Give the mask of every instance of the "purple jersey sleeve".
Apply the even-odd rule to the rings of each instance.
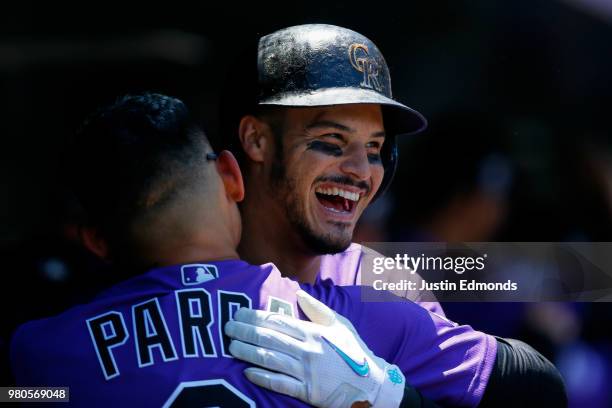
[[[326,255],[322,256],[320,269],[319,280],[324,280],[329,279],[336,285],[342,286],[361,285],[361,264],[364,256],[373,254],[380,255],[371,249],[355,243],[352,243],[345,251],[335,254]],[[439,302],[423,301],[418,298],[409,298],[424,308],[441,316],[445,316],[444,312]],[[413,291],[407,293],[408,296],[413,295]]]
[[[418,389],[427,397],[437,402],[454,406],[477,406],[483,394],[495,361],[497,346],[495,338],[484,333],[476,331],[466,325],[461,326],[435,313],[430,312],[410,301],[391,301],[392,294],[388,294],[390,302],[361,302],[362,290],[373,290],[367,287],[336,287],[328,283],[321,283],[313,287],[305,285],[304,289],[330,306],[350,320],[364,341],[376,355],[397,365],[406,376],[407,382]]]

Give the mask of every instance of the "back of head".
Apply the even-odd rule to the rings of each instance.
[[[164,210],[192,190],[203,186],[205,154],[210,148],[205,135],[192,119],[185,105],[178,99],[158,94],[125,95],[112,104],[101,109],[87,119],[78,133],[69,151],[67,167],[69,180],[74,191],[87,213],[89,226],[96,228],[107,243],[111,257],[115,260],[125,261],[129,258],[133,247],[131,229],[138,220]]]

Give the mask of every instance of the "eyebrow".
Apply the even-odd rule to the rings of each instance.
[[[305,127],[305,130],[308,131],[319,129],[330,129],[330,128],[342,131],[349,133],[355,133],[355,129],[346,126],[336,122],[327,120],[316,120]],[[380,137],[385,138],[385,132],[383,131],[372,133],[371,137]]]

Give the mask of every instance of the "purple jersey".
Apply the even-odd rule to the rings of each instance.
[[[361,285],[361,270],[362,258],[365,256],[381,256],[376,251],[356,243],[352,243],[345,251],[335,254],[326,255],[322,256],[320,268],[319,280],[329,279],[335,284],[340,286]],[[406,295],[407,298],[417,303],[426,309],[445,317],[444,311],[438,302],[422,301],[418,296],[414,298],[415,292],[410,290]]]
[[[285,277],[271,264],[253,266],[239,260],[173,266],[155,269],[110,288],[88,304],[77,306],[56,317],[25,323],[14,335],[11,350],[11,360],[18,385],[69,386],[71,403],[83,406],[232,406],[306,406],[299,401],[258,387],[247,381],[242,372],[246,364],[230,357],[228,350],[229,340],[221,330],[236,309],[243,306],[276,311],[296,316],[298,312],[295,293],[301,285]],[[375,354],[398,365],[406,375],[407,381],[429,397],[440,402],[457,405],[475,406],[481,398],[495,358],[496,345],[494,339],[467,326],[459,326],[410,302],[360,303],[361,289],[357,287],[337,287],[326,281],[314,286],[303,285],[302,288],[348,318]]]

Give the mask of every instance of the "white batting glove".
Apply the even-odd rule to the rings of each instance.
[[[399,368],[374,355],[363,342],[349,321],[300,289],[297,293],[298,304],[311,321],[304,321],[277,313],[241,308],[225,326],[225,333],[233,339],[230,345],[230,352],[234,357],[265,368],[247,368],[244,372],[250,381],[262,387],[297,398],[312,405],[323,408],[349,407],[356,402],[366,401],[378,408],[398,407],[402,399],[405,385],[405,379]]]

